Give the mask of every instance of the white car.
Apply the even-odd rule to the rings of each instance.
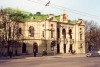
[[[86,57],[100,57],[100,50],[96,51],[89,51],[86,55]]]

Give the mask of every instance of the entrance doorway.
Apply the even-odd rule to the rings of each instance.
[[[64,46],[64,53],[66,53],[66,44],[62,45]]]
[[[57,44],[57,54],[61,53],[60,52],[60,46],[61,45]]]
[[[27,44],[23,43],[22,48],[22,53],[26,53],[26,45]]]

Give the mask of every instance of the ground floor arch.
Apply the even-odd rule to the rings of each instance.
[[[22,53],[26,53],[26,43],[23,43],[22,46]]]
[[[57,44],[57,54],[61,53],[60,52],[60,46],[61,45]]]
[[[64,49],[64,53],[66,53],[66,44],[63,44]]]

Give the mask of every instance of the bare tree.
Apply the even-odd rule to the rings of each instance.
[[[85,31],[85,37],[87,49],[89,51],[94,50],[99,48],[97,48],[99,41],[98,40],[100,36],[99,32],[100,34],[99,26],[96,25],[98,24],[93,21],[85,21],[85,29],[86,33]]]
[[[96,44],[95,48],[100,49],[100,28],[97,28],[96,31],[96,36],[95,34],[96,38]]]

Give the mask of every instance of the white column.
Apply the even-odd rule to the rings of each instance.
[[[61,39],[60,46],[60,53],[64,53],[63,47],[64,49],[63,45],[62,36],[63,38],[62,31],[62,27],[60,27],[60,41]]]

